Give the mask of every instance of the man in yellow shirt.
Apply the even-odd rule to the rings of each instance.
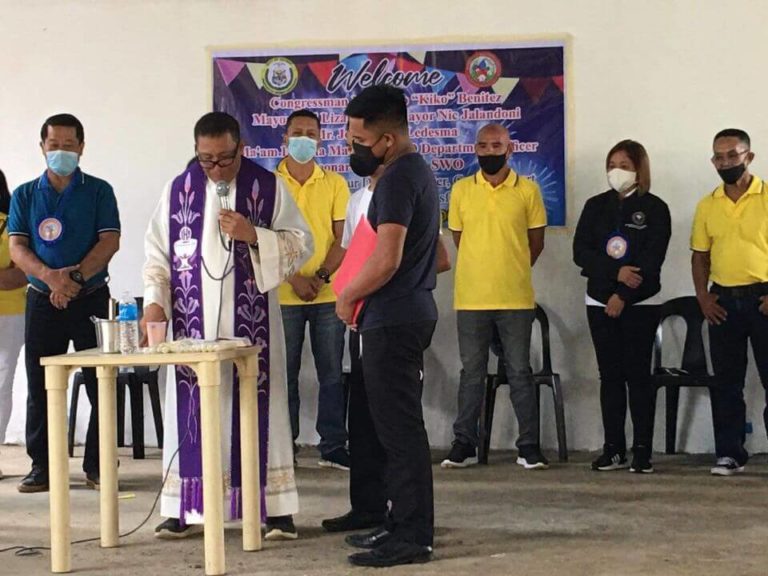
[[[299,377],[306,324],[309,324],[310,339],[319,385],[316,429],[320,437],[321,466],[349,470],[349,457],[346,446],[347,440],[345,398],[342,382],[342,363],[345,327],[334,311],[336,298],[330,284],[331,278],[343,259],[344,251],[340,246],[349,194],[349,190],[343,176],[320,167],[314,160],[321,137],[321,128],[318,116],[309,110],[297,110],[288,117],[284,139],[289,154],[278,165],[277,172],[285,181],[304,218],[310,227],[315,242],[315,252],[297,274],[287,280],[280,288],[279,293],[285,336],[290,418],[294,442],[299,434]]]
[[[458,250],[454,302],[457,313],[459,348],[462,365],[458,396],[458,415],[454,425],[455,440],[448,456],[442,463],[443,468],[465,467],[477,463],[478,421],[484,393],[489,349],[494,328],[498,331],[502,344],[512,403],[518,420],[519,428],[517,463],[528,469],[546,468],[549,464],[540,451],[538,440],[538,406],[529,364],[531,329],[535,314],[535,305],[531,268],[543,250],[546,221],[546,214],[539,188],[534,182],[515,173],[508,165],[512,147],[508,130],[499,124],[488,124],[478,131],[475,145],[480,171],[455,183],[451,192],[448,222]]]
[[[754,157],[748,133],[738,129],[725,129],[714,137],[712,162],[724,183],[699,202],[694,220],[691,239],[693,280],[700,307],[708,322],[713,370],[719,382],[711,392],[717,463],[711,470],[713,475],[729,476],[743,471],[748,458],[745,448],[746,409],[743,392],[747,367],[747,345],[750,340],[763,387],[768,389],[768,191],[762,179],[750,174],[748,169]]]

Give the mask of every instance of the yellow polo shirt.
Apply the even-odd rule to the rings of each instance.
[[[733,202],[726,194],[722,185],[699,202],[694,219],[690,244],[693,251],[710,253],[711,262],[710,279],[721,286],[740,286],[764,282],[768,282],[768,191],[764,182],[754,175],[750,186],[737,202]]]
[[[335,172],[323,169],[315,163],[314,171],[308,180],[302,185],[289,174],[285,159],[278,165],[277,173],[284,179],[293,198],[310,228],[313,237],[315,252],[300,270],[300,274],[311,277],[323,263],[335,239],[333,228],[333,221],[344,221],[350,193],[345,179]],[[279,287],[279,300],[281,305],[295,305],[314,304],[335,302],[336,297],[329,283],[323,287],[313,302],[304,302],[296,295],[289,283],[285,282]]]
[[[546,226],[547,222],[544,204],[537,184],[511,171],[505,181],[495,188],[479,172],[457,181],[451,191],[448,220],[450,230],[461,233],[456,269],[454,303],[456,310],[483,310],[532,309],[536,306],[532,281],[528,230]]]
[[[22,287],[14,290],[0,290],[0,316],[23,314],[25,310],[26,287]],[[0,228],[5,228],[0,236],[0,270],[5,270],[11,266],[11,262],[9,246],[9,238],[6,225],[8,216],[0,211]]]

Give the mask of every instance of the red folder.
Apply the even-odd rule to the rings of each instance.
[[[333,280],[332,287],[337,297],[360,272],[363,266],[373,253],[376,245],[377,237],[376,231],[372,227],[364,214],[355,229],[343,260]],[[352,324],[356,324],[358,316],[365,300],[359,300],[355,305]]]

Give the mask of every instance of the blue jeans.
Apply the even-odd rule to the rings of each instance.
[[[710,325],[709,330],[712,365],[718,384],[710,391],[712,404],[716,451],[717,457],[733,457],[742,465],[748,461],[748,455],[744,447],[746,419],[746,408],[743,391],[746,379],[748,342],[751,344],[759,376],[764,388],[768,389],[768,317],[759,311],[760,301],[757,296],[733,297],[721,295],[718,302],[727,312],[727,319],[719,325]],[[764,410],[764,420],[768,425],[768,406]]]
[[[323,456],[336,449],[345,447],[347,440],[345,398],[342,381],[342,362],[344,343],[345,326],[337,316],[335,310],[335,303],[323,303],[321,304],[291,305],[281,306],[286,345],[287,376],[289,409],[292,432],[295,442],[299,434],[299,414],[300,410],[299,379],[306,324],[309,323],[310,341],[316,369],[319,387],[316,429],[320,437],[319,450]]]

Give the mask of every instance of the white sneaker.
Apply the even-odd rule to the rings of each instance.
[[[722,457],[717,459],[716,464],[710,471],[712,475],[727,476],[731,476],[744,471],[745,467],[741,465],[732,457]]]

